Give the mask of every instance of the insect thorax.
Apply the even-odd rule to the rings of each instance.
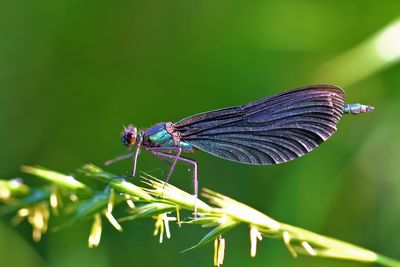
[[[179,132],[175,131],[174,123],[168,122],[166,123],[160,123],[144,131],[143,136],[143,145],[147,147],[179,147],[183,149],[181,150],[188,151],[192,151],[193,147],[189,144],[181,140]]]

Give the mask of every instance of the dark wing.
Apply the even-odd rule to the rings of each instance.
[[[331,85],[313,85],[284,92],[241,106],[237,106],[198,114],[175,123],[175,128],[181,135],[182,140],[201,150],[222,158],[243,163],[258,165],[278,164],[289,161],[301,156],[310,151],[329,138],[336,130],[336,125],[342,116],[345,94],[341,88]]]

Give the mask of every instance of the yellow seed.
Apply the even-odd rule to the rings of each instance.
[[[58,201],[56,192],[54,191],[53,191],[50,196],[50,206],[55,209],[56,209],[58,205]]]
[[[29,215],[29,209],[25,208],[21,208],[23,209],[18,210],[18,215],[22,217],[25,217]]]
[[[218,239],[217,237],[214,241],[214,266],[218,266],[218,242],[219,244]]]
[[[109,199],[107,207],[108,212],[111,213],[113,211],[114,203],[115,195],[113,187],[112,189],[111,187],[109,195]]]
[[[225,246],[225,239],[221,237],[219,239],[218,257],[218,264],[219,264],[218,266],[222,265],[224,260]]]
[[[134,209],[135,207],[135,206],[134,202],[130,199],[126,200],[126,202],[129,207],[129,208]]]
[[[98,213],[97,212],[94,216],[94,220],[92,226],[88,241],[88,247],[90,248],[94,248],[98,246],[100,242],[102,229],[101,215]]]
[[[262,240],[262,236],[258,229],[254,226],[251,226],[250,233],[250,237],[251,249],[250,253],[251,257],[255,257],[256,256],[257,246],[257,241],[260,240],[260,241]]]
[[[168,219],[166,212],[163,217],[164,226],[165,230],[166,236],[168,239],[171,237],[169,225],[169,217]]]
[[[4,199],[5,200],[9,199],[9,198],[11,194],[10,190],[6,188],[1,188],[0,191],[0,199]]]
[[[34,212],[32,221],[33,227],[38,229],[41,230],[43,229],[44,225],[43,215],[41,210],[39,206],[37,206],[34,208]]]
[[[181,227],[180,212],[180,210],[179,206],[176,206],[176,210],[177,222],[178,226]]]
[[[304,241],[300,243],[302,244],[302,245],[307,252],[312,256],[316,256],[317,254],[316,252],[311,246],[308,242]]]
[[[164,224],[163,219],[161,215],[159,215],[154,218],[156,218],[155,227],[153,234],[155,236],[159,234],[159,243],[162,243],[163,239],[164,231]]]
[[[35,242],[37,242],[41,240],[41,236],[42,234],[41,230],[37,228],[33,228],[32,237]]]
[[[220,236],[214,240],[214,266],[218,266],[218,267],[222,265],[224,260],[225,246],[225,239]]]
[[[112,214],[112,213],[107,210],[104,213],[109,222],[113,225],[114,228],[120,232],[124,231],[123,230],[121,226],[117,221],[113,215]]]
[[[73,194],[72,193],[69,197],[72,202],[76,202],[78,199],[77,195]]]
[[[291,240],[290,234],[286,231],[283,232],[283,237],[284,243],[288,249],[289,251],[292,255],[292,256],[296,258],[298,256],[296,251],[293,246],[292,246],[290,242]]]

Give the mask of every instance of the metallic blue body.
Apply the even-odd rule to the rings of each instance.
[[[172,147],[178,147],[182,149],[183,151],[188,152],[192,152],[193,150],[193,146],[192,146],[188,143],[180,140],[175,144],[172,133],[169,133],[167,130],[166,123],[160,123],[148,129],[143,132],[143,143],[150,147],[163,147],[167,148]]]
[[[369,105],[365,105],[357,103],[355,104],[345,104],[343,107],[343,112],[346,114],[357,114],[362,113],[374,111],[372,110],[375,108]]]

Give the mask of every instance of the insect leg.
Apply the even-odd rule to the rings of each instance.
[[[130,153],[128,154],[119,156],[113,159],[107,161],[103,164],[106,166],[113,164],[116,162],[129,158],[131,158],[134,154],[135,153]]]
[[[174,148],[170,149],[160,148],[150,148],[147,150],[155,155],[153,152],[159,151],[157,152],[173,151],[177,151],[177,154],[175,155],[167,154],[173,156],[174,156],[174,158],[167,176],[165,180],[165,183],[168,183],[175,168],[177,162],[180,157],[182,150],[182,148]],[[168,153],[164,153],[162,154],[166,154]],[[161,159],[163,159],[162,156]]]
[[[166,178],[166,181],[164,182],[168,183],[173,171],[175,168],[177,162],[181,154],[182,150],[180,147],[179,150],[175,156],[176,156],[168,174]]]
[[[149,150],[149,152],[160,158],[165,158],[174,160],[174,162],[179,160],[181,161],[192,165],[194,169],[194,195],[197,199],[198,193],[198,168],[197,161],[188,158],[182,157],[177,157],[177,155],[174,155],[153,150]],[[169,171],[172,173],[173,169]]]
[[[120,157],[128,158],[127,157],[128,155],[132,156],[133,156],[132,166],[132,170],[131,175],[120,176],[112,177],[115,178],[133,178],[135,176],[136,172],[137,161],[140,153],[140,149],[141,148],[137,147],[135,153],[131,153],[127,155],[123,156]]]
[[[140,148],[138,147],[137,146],[134,157],[133,158],[132,176],[130,177],[134,177],[136,173],[136,169],[138,157],[140,153]]]

